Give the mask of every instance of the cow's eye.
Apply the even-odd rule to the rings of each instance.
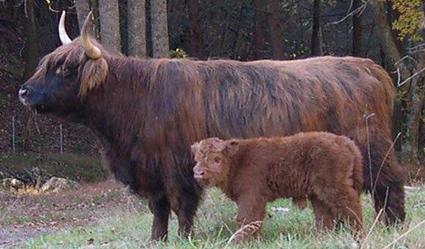
[[[69,76],[71,71],[68,67],[64,66],[61,66],[56,69],[56,73],[58,76],[65,77]]]
[[[212,160],[216,163],[220,163],[221,162],[221,158],[220,157],[216,157]]]
[[[69,75],[71,71],[69,68],[65,67],[62,69],[62,73],[63,77],[65,77]]]

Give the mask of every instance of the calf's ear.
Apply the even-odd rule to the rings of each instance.
[[[223,151],[226,147],[226,142],[220,139],[221,138],[214,137],[210,139],[211,149],[218,152]]]
[[[226,152],[231,155],[233,155],[237,153],[239,149],[239,141],[234,140],[230,140],[226,142]]]
[[[199,149],[200,143],[198,142],[195,143],[191,145],[191,150],[192,154],[196,154]]]

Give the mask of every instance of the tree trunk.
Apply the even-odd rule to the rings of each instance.
[[[94,18],[93,22],[94,28],[94,36],[96,39],[97,40],[101,41],[100,28],[99,7],[98,9],[98,0],[89,0],[89,1]]]
[[[361,47],[362,39],[362,30],[361,13],[359,12],[353,15],[352,23],[353,27],[352,40],[352,55],[355,56],[362,56],[362,45]],[[361,5],[361,0],[353,0],[353,10],[357,10]]]
[[[120,52],[121,50],[119,22],[119,17],[118,0],[99,0],[99,6],[98,4],[99,9],[100,29],[101,41],[103,46],[110,51]]]
[[[424,76],[418,76],[409,81],[404,87],[409,87],[408,97],[405,104],[408,110],[405,114],[406,120],[406,128],[403,132],[404,134],[401,147],[402,151],[402,161],[416,164],[418,163],[419,135],[421,112],[425,96],[425,90],[422,89],[424,84],[425,78]],[[378,0],[370,0],[369,3],[373,9],[373,13],[380,40],[381,46],[385,56],[386,63],[391,71],[398,69],[402,80],[405,80],[418,70],[422,69],[425,65],[425,56],[418,56],[415,59],[417,63],[414,69],[400,62],[402,55],[393,36],[390,24],[391,22],[387,19],[385,2]]]
[[[25,12],[26,13],[25,20],[26,43],[25,58],[26,62],[24,72],[24,78],[27,79],[33,74],[38,62],[38,45],[37,32],[35,20],[34,9],[34,0],[27,0],[25,7],[26,7]],[[27,122],[26,127],[26,131],[24,134],[23,144],[25,150],[32,146],[31,145],[32,130],[31,121],[34,117],[34,113],[30,113]]]
[[[406,114],[406,129],[405,140],[402,145],[402,154],[404,161],[414,164],[419,164],[419,155],[420,133],[420,127],[422,115],[422,109],[424,105],[425,101],[425,77],[423,74],[412,79],[409,88],[408,99],[407,104],[408,110]],[[417,57],[418,64],[417,68],[420,69],[425,68],[425,55]]]
[[[25,12],[27,15],[25,18],[26,45],[25,56],[25,60],[26,62],[24,72],[24,78],[29,78],[33,73],[37,65],[38,61],[38,43],[36,26],[34,14],[34,0],[27,0],[26,5],[24,5],[26,8]]]
[[[261,0],[253,0],[253,2],[255,10],[255,31],[254,35],[255,59],[262,59],[267,58],[266,35],[267,19],[266,15],[267,5],[267,1]]]
[[[420,150],[419,157],[420,155],[420,160],[422,160],[422,165],[425,165],[425,100],[423,103],[422,109],[422,113],[420,122],[419,133],[419,146]],[[424,94],[425,96],[425,93]]]
[[[373,11],[373,15],[379,36],[378,36],[380,41],[381,47],[385,55],[385,63],[391,71],[396,70],[396,64],[401,58],[401,54],[392,35],[392,31],[390,26],[390,22],[387,17],[385,3],[385,1],[377,0],[370,0],[369,3]],[[411,73],[404,69],[401,71],[403,79],[409,77],[410,74]]]
[[[419,124],[420,122],[419,129],[419,157],[420,161],[422,158],[422,165],[425,165],[425,77],[423,77],[422,82],[422,111],[420,117]],[[425,29],[422,29],[422,40],[425,40]],[[424,14],[425,17],[425,4],[422,5],[422,6]],[[425,56],[422,56],[423,62],[424,65],[425,63]]]
[[[202,39],[200,23],[199,10],[199,0],[188,0],[189,24],[190,22],[190,45],[189,54],[194,57],[201,58],[203,58],[202,51],[202,43],[203,45]]]
[[[318,56],[322,54],[321,48],[320,37],[320,14],[321,10],[320,6],[321,2],[320,0],[314,0],[313,9],[313,25],[312,29],[311,46],[311,55],[314,56]]]
[[[127,4],[128,28],[128,53],[130,56],[141,57],[139,58],[146,57],[146,24],[145,15],[146,11],[145,7],[145,0],[128,0]]]
[[[242,39],[244,34],[241,31],[243,24],[243,20],[246,19],[246,15],[245,15],[247,7],[243,1],[239,1],[239,5],[237,6],[238,10],[238,15],[236,16],[235,25],[235,34],[233,42],[233,53],[231,56],[231,58],[239,60],[246,60],[247,53],[246,46],[246,42]]]
[[[82,26],[90,10],[89,4],[89,0],[75,0],[75,4],[77,15],[79,30],[81,31]]]
[[[272,51],[272,58],[275,59],[283,59],[284,57],[283,40],[283,33],[282,28],[280,24],[280,11],[279,0],[271,0],[269,4],[269,10],[270,14],[268,14],[268,22],[270,29],[270,39]]]
[[[151,0],[151,14],[152,36],[152,53],[153,57],[157,58],[162,57],[168,57],[169,49],[168,25],[167,20],[167,0]]]

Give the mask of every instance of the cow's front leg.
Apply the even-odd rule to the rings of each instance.
[[[169,202],[164,194],[158,196],[154,196],[149,199],[149,210],[154,214],[153,221],[151,232],[151,240],[166,240],[168,231],[168,221],[170,213],[170,206]]]
[[[193,226],[193,222],[199,202],[200,198],[200,191],[186,191],[180,195],[178,199],[179,199],[178,203],[176,207],[172,207],[176,214],[177,214],[179,227],[178,232],[180,237],[187,238],[191,234]]]

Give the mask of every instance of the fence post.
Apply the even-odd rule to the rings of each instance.
[[[59,125],[60,133],[60,154],[63,154],[63,129],[62,124]]]
[[[12,150],[14,154],[16,151],[16,135],[15,120],[15,116],[12,116]]]

